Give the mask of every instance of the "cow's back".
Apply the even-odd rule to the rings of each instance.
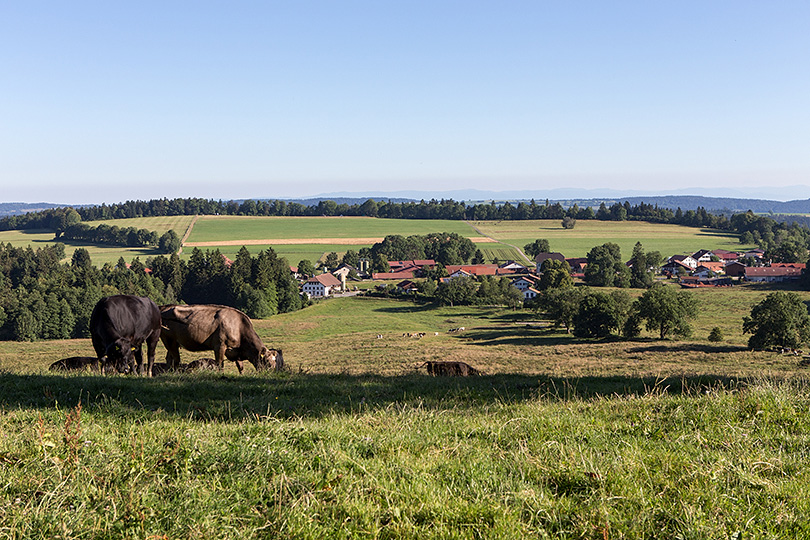
[[[221,343],[231,346],[238,346],[241,334],[241,311],[225,306],[203,304],[205,305],[174,305],[162,306],[160,311],[163,327],[163,338],[174,340],[187,350],[196,351],[213,350],[219,347]]]
[[[115,295],[103,298],[96,304],[90,318],[90,331],[104,342],[108,343],[118,338],[143,339],[155,332],[159,332],[161,327],[160,313],[155,303],[149,298],[127,295]]]

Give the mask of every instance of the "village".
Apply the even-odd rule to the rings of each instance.
[[[710,250],[702,249],[690,255],[672,255],[659,267],[650,269],[662,279],[672,280],[685,288],[706,287],[725,287],[741,282],[761,282],[774,283],[799,280],[804,271],[806,263],[781,263],[766,261],[764,250],[759,249],[737,252],[722,249]],[[349,282],[369,280],[393,283],[398,292],[408,294],[418,292],[419,280],[438,267],[433,259],[388,261],[390,272],[369,272],[369,261],[362,258],[357,268],[344,263],[333,270],[309,277],[299,274],[297,267],[291,267],[291,272],[302,284],[302,292],[313,300],[358,289]],[[540,292],[538,285],[542,263],[548,259],[566,262],[575,281],[583,281],[588,261],[586,257],[567,258],[560,252],[541,252],[534,258],[535,266],[526,265],[513,261],[496,264],[472,264],[450,265],[444,267],[448,276],[440,278],[443,283],[461,277],[477,278],[483,276],[504,277],[510,279],[514,287],[521,292],[524,301],[533,300]],[[385,284],[377,284],[378,288],[386,288]]]

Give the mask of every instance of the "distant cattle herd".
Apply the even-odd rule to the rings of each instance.
[[[96,353],[95,357],[75,356],[59,360],[50,365],[51,371],[90,371],[106,374],[114,373],[135,374],[151,377],[168,372],[189,372],[203,370],[222,370],[226,359],[235,362],[239,373],[243,373],[243,361],[249,361],[257,371],[284,369],[282,349],[268,349],[257,334],[249,318],[243,312],[231,307],[211,304],[158,306],[149,298],[127,295],[116,295],[103,298],[96,304],[90,319],[91,342]],[[427,361],[416,368],[426,367],[430,376],[460,376],[481,375],[480,371],[461,361]],[[204,358],[181,364],[179,348],[195,352],[212,351],[215,358]],[[155,363],[156,346],[160,339],[167,350],[165,362]],[[405,332],[402,337],[424,338],[427,332]],[[147,359],[144,365],[142,349],[144,343],[147,347]],[[452,333],[465,331],[464,326],[447,330]]]

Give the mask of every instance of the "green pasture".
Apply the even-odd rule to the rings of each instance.
[[[645,251],[659,251],[665,256],[680,254],[690,254],[702,249],[724,249],[735,251],[755,247],[740,245],[736,234],[708,229],[699,229],[675,225],[630,221],[616,222],[612,221],[578,220],[574,229],[563,229],[559,220],[532,220],[530,221],[499,221],[473,222],[471,223],[485,234],[494,238],[521,247],[540,238],[548,239],[552,250],[563,253],[566,257],[584,257],[591,248],[606,242],[613,242],[618,244],[624,257],[629,258],[635,243],[639,241],[643,244]]]
[[[272,239],[367,238],[382,238],[388,235],[398,234],[403,236],[428,234],[434,232],[454,232],[466,237],[480,236],[462,221],[448,220],[423,220],[383,219],[364,217],[263,217],[241,216],[200,216],[188,240],[190,242],[205,242]]]
[[[806,466],[810,437],[810,380],[796,357],[746,350],[741,320],[770,289],[748,286],[696,291],[701,307],[693,339],[656,341],[647,333],[632,342],[578,339],[554,329],[532,312],[488,307],[441,307],[365,297],[327,299],[300,311],[253,322],[266,344],[283,349],[288,370],[281,373],[256,373],[250,365],[241,377],[230,364],[224,373],[172,374],[154,378],[51,373],[46,366],[60,357],[91,354],[90,340],[0,343],[0,538],[43,538],[565,538],[793,539],[810,537],[810,471]],[[426,360],[463,360],[485,372],[484,376],[464,378],[429,377],[419,365]],[[720,324],[728,337],[723,343],[708,343],[705,335]],[[209,354],[181,352],[184,361]],[[402,335],[424,331],[422,339]]]

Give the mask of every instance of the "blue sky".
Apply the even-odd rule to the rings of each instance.
[[[51,2],[5,2],[0,8],[0,182],[3,201],[93,203],[164,197],[249,198],[301,197],[326,192],[475,189],[544,191],[564,187],[665,191],[669,189],[810,186],[810,4],[805,1],[553,2],[366,2],[344,1],[274,2]]]

